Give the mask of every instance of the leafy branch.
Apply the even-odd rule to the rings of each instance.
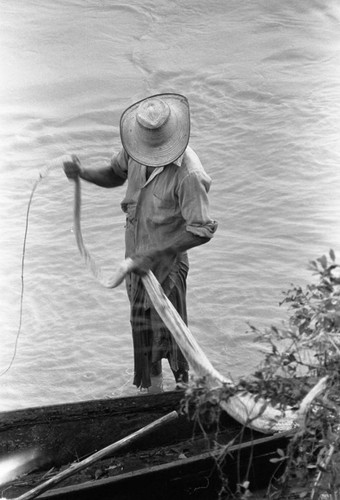
[[[268,489],[267,498],[273,499],[308,498],[312,500],[340,500],[340,394],[339,390],[340,368],[340,266],[336,261],[335,252],[331,249],[328,254],[309,262],[309,268],[316,279],[305,287],[291,285],[280,305],[287,306],[289,319],[279,327],[272,326],[261,331],[256,327],[249,325],[257,341],[268,344],[269,350],[257,371],[250,377],[241,379],[234,390],[246,390],[283,408],[289,406],[298,408],[305,397],[321,379],[327,379],[327,386],[321,397],[313,401],[308,410],[302,427],[291,440],[287,450],[278,450],[278,455],[274,463],[285,463],[284,474]],[[210,420],[218,419],[218,412],[214,413],[214,405],[217,396],[205,391],[201,387],[197,393],[197,386],[187,393],[189,399],[195,395],[196,417],[202,418],[203,413]],[[231,396],[227,394],[218,394],[218,398]],[[242,483],[248,485],[248,478],[244,478]]]

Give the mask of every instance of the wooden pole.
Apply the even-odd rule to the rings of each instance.
[[[84,469],[88,466],[119,450],[120,450],[138,439],[159,428],[165,424],[174,420],[178,417],[178,413],[174,411],[153,422],[124,438],[102,449],[83,460],[82,461],[73,463],[70,467],[51,478],[34,488],[18,497],[12,500],[32,500],[45,491],[58,484],[65,479]]]

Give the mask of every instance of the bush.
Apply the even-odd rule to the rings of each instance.
[[[340,500],[340,401],[339,386],[340,364],[340,266],[336,262],[336,257],[332,249],[329,254],[310,262],[310,269],[316,277],[316,282],[303,287],[292,285],[291,289],[284,293],[284,298],[281,304],[288,306],[289,320],[279,327],[273,326],[262,331],[250,325],[251,331],[256,334],[256,340],[269,345],[269,351],[260,367],[254,375],[240,381],[232,391],[245,389],[282,407],[292,406],[297,408],[306,394],[310,391],[321,378],[327,376],[328,384],[324,394],[312,403],[308,412],[304,428],[295,433],[286,452],[279,450],[277,459],[272,459],[279,464],[285,463],[285,471],[276,483],[271,485],[267,493],[267,498],[276,499],[301,498]],[[228,397],[228,391],[224,394],[209,396],[209,391],[198,392],[192,388],[191,397],[196,393],[196,416],[206,415],[208,410],[209,417],[213,416],[211,405],[215,397]]]
[[[268,493],[269,498],[289,498],[298,491],[298,498],[326,498],[334,500],[339,498],[340,476],[340,401],[339,386],[340,364],[340,267],[336,262],[336,257],[332,249],[328,256],[324,255],[309,264],[310,269],[317,278],[316,283],[309,284],[304,288],[295,285],[287,292],[281,304],[288,305],[290,316],[288,322],[279,328],[274,326],[262,332],[251,326],[259,341],[269,343],[270,350],[260,368],[251,380],[240,382],[244,387],[282,406],[298,406],[302,399],[321,377],[328,376],[328,386],[323,396],[313,403],[308,414],[305,428],[299,431],[291,441],[286,456],[279,455],[277,461],[286,460],[286,469],[275,489]]]

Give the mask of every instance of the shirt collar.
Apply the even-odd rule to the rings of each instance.
[[[161,166],[162,167],[155,167],[153,170],[153,171],[148,179],[145,183],[144,186],[148,185],[155,177],[163,171],[165,167]],[[183,161],[184,153],[181,156],[171,163],[179,167],[181,167]],[[141,166],[146,170],[147,167],[144,165]]]
[[[183,161],[184,154],[184,152],[181,156],[174,161],[172,163],[177,166],[179,167],[181,166]]]

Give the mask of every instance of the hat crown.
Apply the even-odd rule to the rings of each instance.
[[[142,165],[153,167],[165,166],[171,163],[181,156],[187,147],[190,135],[190,113],[188,99],[182,95],[171,93],[164,93],[152,96],[135,103],[125,110],[121,117],[120,124],[120,132],[123,148],[131,159]]]
[[[160,99],[149,99],[144,101],[139,105],[136,116],[138,123],[143,127],[149,129],[158,129],[166,123],[169,118],[170,114],[170,108],[167,103]]]

